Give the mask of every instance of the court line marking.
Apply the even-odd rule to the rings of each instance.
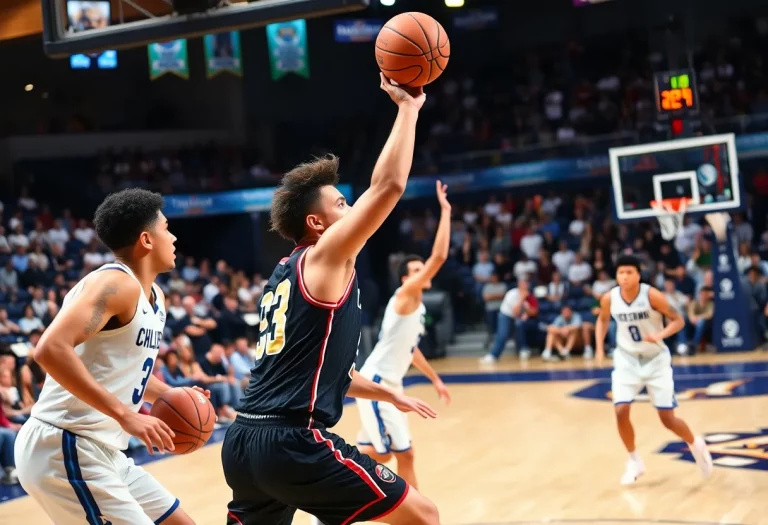
[[[540,524],[570,523],[575,524],[579,523],[584,524],[596,523],[594,524],[617,523],[657,524],[680,525],[745,525],[747,524],[725,522],[721,521],[702,521],[663,519],[620,518],[599,518],[595,519],[581,518],[572,518],[554,519],[544,518],[538,519],[521,520],[506,522],[490,522],[467,524],[463,525],[517,525]]]

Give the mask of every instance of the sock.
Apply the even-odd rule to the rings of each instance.
[[[640,457],[636,450],[634,451],[629,454],[631,459],[634,461],[640,461]]]

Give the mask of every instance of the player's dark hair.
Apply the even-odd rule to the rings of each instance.
[[[98,207],[94,216],[94,229],[101,242],[114,252],[133,245],[138,239],[141,233],[153,227],[163,206],[163,199],[161,194],[138,188],[130,188],[109,195]]]
[[[617,269],[623,266],[630,266],[635,268],[641,275],[642,273],[640,260],[636,256],[627,254],[619,256],[616,262],[616,269]]]
[[[415,255],[407,255],[400,263],[398,269],[398,278],[400,283],[403,277],[408,276],[409,272],[409,263],[416,261],[420,262],[424,262],[424,260],[421,256]]]
[[[284,175],[279,186],[275,191],[270,212],[271,230],[277,232],[283,237],[298,243],[305,236],[305,223],[307,215],[311,213],[319,197],[320,191],[323,186],[336,185],[339,180],[338,176],[339,158],[333,155],[328,155],[299,165]]]

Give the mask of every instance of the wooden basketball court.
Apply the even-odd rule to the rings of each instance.
[[[421,490],[437,503],[444,525],[462,525],[576,522],[595,523],[767,524],[768,460],[768,355],[756,353],[675,359],[679,412],[697,433],[706,434],[717,466],[711,479],[703,482],[694,463],[683,455],[678,439],[661,426],[650,404],[636,402],[633,411],[638,447],[648,470],[637,484],[626,489],[618,484],[627,458],[614,428],[612,405],[608,399],[610,370],[594,370],[579,360],[551,365],[536,360],[525,366],[509,357],[493,369],[481,368],[473,358],[454,358],[435,363],[451,386],[455,404],[450,408],[440,407],[437,421],[411,420]],[[166,458],[145,467],[181,499],[181,505],[201,525],[224,524],[229,493],[221,471],[218,442],[188,456]],[[0,505],[0,524],[50,523],[30,498],[22,497]],[[349,405],[336,431],[349,440],[354,440],[359,422],[355,405]],[[436,396],[429,385],[415,384],[408,391],[437,405]],[[310,521],[300,512],[293,523],[305,525]]]

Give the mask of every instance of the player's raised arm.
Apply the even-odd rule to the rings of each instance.
[[[381,225],[394,208],[404,191],[412,163],[415,141],[416,124],[419,110],[426,99],[422,89],[395,86],[382,75],[381,80],[381,87],[398,106],[398,114],[389,137],[374,168],[369,189],[364,192],[346,215],[327,229],[308,256],[308,260],[330,266],[336,266],[345,263],[357,255],[366,242]]]
[[[649,289],[649,301],[652,308],[665,316],[669,322],[660,332],[653,334],[649,334],[644,337],[644,341],[656,343],[662,342],[666,339],[675,334],[684,328],[685,322],[679,311],[670,304],[664,294],[656,288]]]
[[[34,351],[34,358],[61,386],[95,409],[116,420],[129,433],[143,440],[151,454],[153,445],[162,451],[166,448],[173,450],[172,431],[160,420],[132,412],[116,397],[97,382],[74,351],[77,346],[100,332],[111,319],[116,319],[123,325],[131,321],[136,312],[136,298],[142,292],[138,283],[125,273],[118,271],[104,271],[93,274],[65,308],[56,316],[42,336]]]
[[[595,330],[596,353],[595,357],[597,366],[602,366],[605,355],[605,340],[610,324],[610,308],[611,306],[610,293],[605,293],[600,300],[600,311],[598,315]]]
[[[450,234],[451,206],[447,199],[447,186],[437,180],[436,185],[437,197],[441,207],[441,214],[431,255],[425,262],[422,270],[412,275],[405,280],[402,285],[399,293],[411,294],[416,293],[420,293],[424,288],[424,284],[432,279],[438,272],[447,259],[450,242]]]

